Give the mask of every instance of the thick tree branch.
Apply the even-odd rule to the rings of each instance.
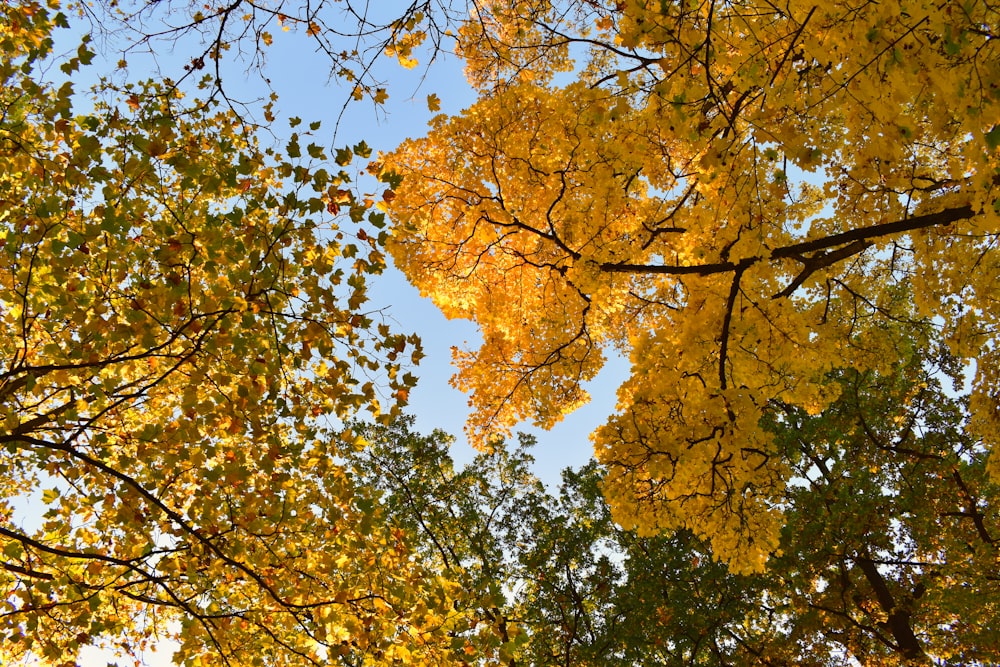
[[[871,246],[870,242],[859,240],[844,247],[828,252],[822,252],[810,257],[797,257],[796,259],[804,265],[802,270],[785,289],[775,294],[772,298],[780,298],[789,296],[796,291],[812,273],[828,267],[842,260],[859,253]]]
[[[991,546],[996,546],[997,540],[991,536],[985,525],[985,517],[979,510],[979,503],[965,482],[958,469],[952,471],[952,476],[958,485],[967,507],[966,511],[956,515],[972,518],[974,524],[978,535],[985,543]]]
[[[50,580],[55,579],[52,574],[22,567],[12,563],[2,562],[0,565],[3,569],[25,576],[39,579]]]
[[[767,257],[761,256],[745,258],[738,263],[729,261],[680,266],[607,262],[598,265],[602,271],[610,273],[621,273],[706,276],[743,270],[750,264],[773,259],[793,259],[805,265],[803,270],[790,286],[777,296],[787,296],[805,280],[812,272],[829,266],[866,248],[872,240],[919,229],[947,225],[957,221],[973,217],[975,213],[970,204],[893,222],[869,226],[776,248]],[[822,253],[809,257],[805,257],[809,253]]]
[[[600,270],[610,273],[622,273],[680,275],[695,275],[704,276],[716,274],[733,272],[737,269],[738,263],[725,261],[705,264],[676,266],[666,265],[656,265],[607,262],[598,265]],[[759,257],[751,258],[754,262],[761,261]]]
[[[794,259],[806,253],[835,248],[844,244],[875,239],[924,228],[947,225],[957,221],[973,217],[976,213],[970,205],[946,209],[935,213],[912,217],[893,222],[863,227],[836,234],[775,249],[771,254],[771,258],[789,258]]]
[[[910,611],[897,605],[895,600],[875,562],[865,556],[857,556],[855,561],[872,587],[882,610],[887,616],[886,627],[891,633],[897,645],[899,651],[910,661],[921,662],[926,660],[926,655],[910,624],[911,615]]]
[[[736,270],[727,300],[725,313],[722,327],[720,345],[719,374],[720,388],[724,390],[727,388],[725,373],[726,362],[728,354],[729,334],[733,311],[740,289],[740,282],[743,272],[753,264],[755,260],[751,259],[745,259],[740,261]]]

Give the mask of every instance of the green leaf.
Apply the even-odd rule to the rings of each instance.
[[[286,151],[289,157],[295,159],[301,157],[301,152],[300,147],[298,141],[298,134],[296,133],[292,135],[292,136],[288,144],[287,143]]]
[[[15,541],[8,541],[3,548],[3,554],[8,558],[12,560],[20,560],[23,555],[23,549],[20,543]]]
[[[1000,124],[997,124],[988,132],[985,135],[986,142],[989,149],[994,150],[1000,145]]]
[[[396,172],[390,171],[384,171],[379,176],[379,180],[387,184],[394,190],[399,188],[403,181],[403,175]]]
[[[335,162],[340,166],[344,167],[351,163],[353,159],[353,154],[351,150],[347,148],[343,148],[336,151]]]
[[[91,63],[95,53],[89,49],[88,49],[86,45],[89,40],[89,36],[85,36],[82,44],[78,47],[77,56],[83,65],[88,65]]]
[[[361,141],[353,147],[354,154],[362,158],[368,158],[372,153],[372,149],[367,145],[365,141]]]

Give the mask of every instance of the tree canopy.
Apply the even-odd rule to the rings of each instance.
[[[452,585],[411,557],[404,534],[389,529],[370,489],[356,485],[337,460],[359,445],[354,437],[332,437],[347,417],[389,418],[398,411],[415,379],[403,369],[421,355],[416,337],[395,332],[366,306],[366,282],[386,266],[378,238],[383,215],[352,190],[344,166],[371,153],[363,141],[331,159],[301,126],[281,151],[259,145],[257,136],[229,107],[209,100],[184,100],[175,84],[156,80],[77,94],[72,83],[94,56],[85,44],[65,63],[52,58],[53,29],[67,24],[57,7],[26,2],[0,5],[0,400],[0,587],[4,592],[0,626],[0,662],[6,665],[32,658],[69,666],[84,645],[116,645],[128,655],[173,637],[180,645],[175,660],[188,665],[321,664],[336,658],[347,664],[391,664],[398,659],[447,662]]]
[[[713,551],[738,571],[758,570],[778,548],[783,508],[780,500],[795,472],[762,422],[781,417],[785,405],[817,415],[844,390],[831,370],[883,371],[900,357],[897,335],[885,335],[887,325],[906,327],[917,341],[945,340],[952,354],[975,367],[969,428],[991,444],[1000,432],[996,343],[1000,170],[1000,59],[995,31],[1000,15],[989,3],[813,3],[545,0],[483,3],[459,33],[459,49],[480,99],[457,117],[437,117],[426,137],[407,141],[383,165],[404,178],[389,211],[396,222],[390,248],[398,267],[449,316],[473,319],[483,331],[479,350],[458,352],[455,384],[471,394],[469,432],[479,443],[527,418],[545,428],[588,400],[582,384],[596,376],[609,353],[629,357],[633,372],[618,390],[618,409],[594,435],[597,456],[607,469],[604,485],[616,521],[645,535],[684,527],[711,541]]]
[[[566,470],[558,493],[547,492],[529,472],[531,440],[522,436],[516,448],[498,441],[460,472],[452,468],[445,434],[416,435],[407,421],[365,430],[372,445],[352,457],[352,469],[384,490],[388,517],[417,536],[417,550],[451,572],[462,571],[463,607],[480,658],[496,657],[507,665],[841,665],[994,664],[1000,659],[998,557],[1000,521],[996,503],[1000,486],[987,475],[985,444],[966,433],[966,399],[946,385],[961,369],[944,351],[911,346],[883,373],[846,368],[832,371],[830,381],[842,388],[837,398],[816,415],[784,403],[780,416],[760,425],[772,436],[778,453],[791,463],[796,480],[779,498],[787,517],[774,555],[761,572],[737,574],[713,557],[711,545],[686,528],[669,535],[642,536],[617,526],[600,489],[604,469],[594,462],[579,470]]]
[[[1000,663],[996,453],[1000,421],[997,321],[1000,57],[996,44],[997,9],[982,3],[777,4],[635,0],[405,2],[396,17],[369,14],[347,0],[276,4],[102,3],[72,7],[108,40],[124,34],[127,51],[173,42],[191,55],[178,72],[90,71],[95,55],[88,39],[67,58],[53,54],[55,30],[69,23],[55,0],[0,4],[0,645],[1,663],[72,666],[85,646],[110,646],[139,660],[144,649],[171,639],[182,665],[383,665],[886,664]],[[224,83],[231,62],[257,67],[285,28],[313,41],[353,99],[383,103],[387,93],[371,65],[382,54],[411,68],[423,43],[453,38],[479,100],[459,116],[436,118],[427,136],[373,159],[363,139],[331,150],[327,122],[275,124],[279,101],[263,93],[260,107],[238,103]],[[402,418],[421,344],[367,304],[367,288],[387,265],[386,246],[409,279],[451,316],[474,319],[484,333],[481,349],[459,353],[456,384],[472,394],[469,432],[483,451],[469,467],[454,469],[443,432],[419,437]],[[559,495],[550,494],[530,472],[530,437],[510,448],[501,437],[523,419],[548,427],[587,400],[583,387],[614,353],[632,361],[616,413],[594,434],[597,462],[566,474]]]

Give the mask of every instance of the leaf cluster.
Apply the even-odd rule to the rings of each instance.
[[[418,339],[394,330],[366,305],[368,280],[386,266],[378,231],[383,222],[372,198],[354,194],[345,166],[371,153],[363,141],[331,158],[310,139],[318,124],[293,136],[283,151],[264,147],[232,109],[211,100],[185,105],[171,84],[153,80],[79,96],[72,82],[93,55],[85,43],[49,83],[52,29],[67,22],[57,9],[30,2],[0,7],[0,291],[0,580],[5,605],[0,617],[0,663],[34,659],[69,665],[83,647],[109,645],[128,655],[170,638],[178,643],[178,663],[226,665],[392,664],[405,651],[420,660],[441,661],[450,649],[436,640],[454,587],[412,557],[406,540],[389,530],[370,488],[357,486],[338,459],[356,443],[330,436],[342,420],[361,415],[384,421],[398,412],[415,380],[405,369],[421,357]]]
[[[628,357],[632,374],[618,389],[618,409],[594,435],[597,457],[609,470],[604,488],[617,521],[647,534],[685,528],[711,540],[712,548],[740,572],[760,569],[779,541],[782,507],[776,500],[792,472],[761,420],[777,418],[779,404],[818,414],[843,391],[830,371],[885,372],[900,356],[886,327],[907,328],[914,340],[945,339],[951,354],[975,365],[970,425],[986,443],[997,435],[997,254],[1000,158],[994,139],[998,102],[997,10],[986,4],[946,6],[920,2],[868,3],[854,9],[836,3],[583,1],[488,3],[461,28],[460,49],[479,99],[460,115],[436,118],[425,137],[405,142],[385,163],[404,178],[388,211],[395,224],[389,247],[395,262],[448,316],[472,319],[482,329],[482,347],[457,352],[455,385],[470,394],[469,436],[481,444],[525,419],[546,428],[587,401],[585,383],[595,378],[609,356]]]
[[[986,446],[967,432],[967,402],[940,384],[957,370],[951,357],[910,349],[905,362],[884,373],[841,369],[831,375],[843,392],[816,415],[790,405],[764,423],[795,475],[782,497],[786,519],[775,553],[760,572],[738,574],[713,555],[710,543],[685,529],[668,535],[645,536],[618,527],[602,492],[603,467],[595,463],[565,472],[558,493],[544,491],[533,477],[511,473],[531,462],[523,444],[510,451],[500,441],[458,473],[452,469],[442,433],[423,438],[412,433],[410,421],[369,432],[373,445],[360,456],[356,469],[368,479],[386,479],[385,505],[396,522],[419,523],[423,553],[465,573],[467,640],[478,649],[479,664],[489,664],[492,655],[508,665],[718,665],[839,665],[994,664],[997,660],[998,535],[997,484],[986,475]],[[502,644],[498,653],[482,652],[496,631],[495,618],[520,629],[520,639]]]

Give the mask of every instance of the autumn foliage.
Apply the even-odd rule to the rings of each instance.
[[[449,316],[473,319],[482,329],[482,347],[457,353],[455,384],[471,394],[470,434],[481,442],[525,419],[548,427],[588,399],[583,384],[596,376],[610,354],[629,358],[632,375],[618,390],[618,409],[594,435],[597,458],[608,468],[603,487],[617,521],[646,535],[685,528],[710,541],[714,553],[738,572],[758,571],[777,548],[783,512],[780,500],[797,462],[780,451],[761,421],[782,419],[781,405],[818,415],[842,389],[830,376],[835,368],[882,371],[901,356],[887,326],[902,326],[924,346],[940,339],[973,370],[970,430],[992,444],[1000,432],[996,343],[1000,174],[1000,59],[995,31],[1000,15],[989,3],[813,3],[582,1],[484,2],[460,32],[459,49],[480,99],[457,117],[437,117],[426,137],[406,142],[385,163],[405,179],[390,208],[397,222],[391,247],[397,266]]]
[[[70,23],[57,4],[0,3],[0,590],[0,664],[74,665],[85,648],[106,647],[141,661],[146,649],[166,647],[184,665],[394,665],[879,664],[992,664],[998,661],[1000,415],[997,285],[1000,281],[1000,12],[986,2],[773,3],[706,0],[499,0],[409,3],[396,17],[362,13],[347,0],[289,3],[100,3],[77,7],[105,37],[147,49],[168,43],[193,49],[177,74],[93,71],[90,40],[58,57],[53,34]],[[236,102],[223,80],[228,57],[264,73],[267,49],[286,31],[325,53],[348,101],[387,102],[374,58],[408,67],[452,42],[478,97],[461,115],[436,117],[426,135],[375,158],[363,139],[331,150],[328,124],[276,121],[279,101],[263,93],[259,107]],[[421,344],[367,304],[368,286],[387,266],[386,247],[398,267],[450,317],[474,319],[483,334],[480,349],[457,351],[455,384],[470,394],[469,434],[482,451],[464,470],[452,466],[446,434],[414,435],[402,414]],[[597,461],[566,475],[557,496],[530,474],[529,437],[510,449],[502,437],[525,419],[547,428],[587,401],[586,386],[614,356],[632,364],[615,412],[593,435]]]
[[[384,490],[392,519],[415,536],[416,550],[449,573],[461,572],[470,626],[480,630],[473,640],[481,657],[498,656],[505,665],[589,665],[612,667],[643,665],[994,665],[1000,658],[1000,586],[996,573],[1000,528],[997,500],[1000,487],[986,472],[987,447],[967,432],[965,401],[949,383],[961,376],[961,366],[944,351],[897,339],[899,359],[883,373],[842,369],[830,373],[840,395],[816,415],[790,405],[775,406],[780,418],[765,419],[760,426],[771,435],[777,453],[792,464],[794,481],[780,496],[785,522],[775,552],[760,573],[736,573],[713,557],[711,545],[687,530],[644,536],[616,525],[600,488],[606,470],[595,462],[563,473],[558,490],[547,489],[530,473],[533,438],[519,436],[517,447],[497,441],[458,472],[448,456],[449,438],[440,432],[420,437],[404,422],[366,431],[372,445],[354,456],[354,470]]]
[[[68,61],[52,60],[52,30],[67,21],[55,8],[27,3],[0,5],[0,345],[0,587],[4,592],[0,626],[0,663],[72,664],[82,646],[112,645],[128,656],[172,638],[180,645],[174,659],[187,665],[316,664],[334,657],[388,665],[399,659],[444,660],[453,586],[412,558],[403,534],[391,532],[371,490],[356,486],[337,458],[360,445],[352,434],[340,434],[339,419],[365,414],[376,420],[392,416],[414,379],[401,369],[421,354],[415,338],[396,333],[365,308],[367,280],[385,268],[376,233],[382,218],[356,197],[341,166],[370,152],[362,142],[331,161],[300,127],[281,151],[260,146],[252,130],[225,105],[182,101],[177,87],[154,81],[77,96],[72,82],[94,55],[85,45]]]

